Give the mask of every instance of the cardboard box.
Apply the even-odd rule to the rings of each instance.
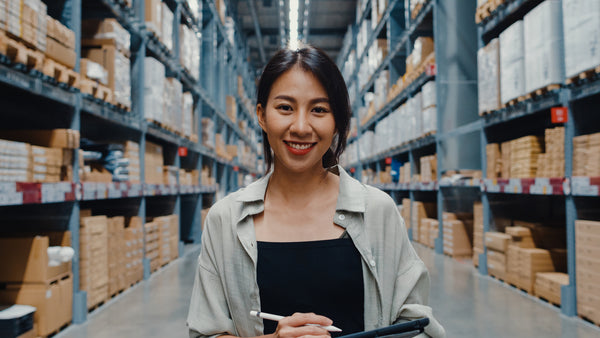
[[[485,243],[487,248],[502,252],[506,252],[510,239],[511,241],[511,236],[504,233],[494,232],[485,232]]]
[[[0,259],[0,282],[23,283],[49,283],[54,280],[71,272],[71,262],[63,263],[57,266],[53,267],[48,266],[49,262],[47,251],[49,246],[71,246],[71,235],[69,231],[64,232],[55,232],[47,233],[47,236],[0,238]]]
[[[60,43],[52,39],[48,39],[47,42],[46,52],[45,52],[48,57],[67,67],[71,69],[75,68],[76,60],[76,52],[73,50],[66,47]]]
[[[64,325],[70,323],[72,319],[73,289],[73,282],[72,275],[68,274],[56,282],[49,284],[42,283],[28,284],[4,284],[0,285],[0,303],[7,304],[22,304],[36,307],[36,311],[34,315],[34,320],[36,331],[38,336],[47,336],[53,333]]]
[[[112,18],[105,18],[103,19],[90,19],[82,20],[82,46],[88,46],[93,45],[98,46],[110,44],[116,46],[124,55],[129,55],[130,51],[130,33],[120,25],[116,19]]]
[[[97,48],[82,48],[82,56],[91,60],[101,65],[108,73],[108,88],[113,91],[113,98],[116,103],[121,104],[127,107],[131,107],[131,91],[130,68],[130,60],[117,49],[117,47],[109,45],[104,45]]]
[[[145,0],[145,24],[147,29],[151,31],[159,37],[161,36],[162,28],[162,8],[160,0]]]
[[[0,138],[29,143],[33,145],[52,148],[78,149],[80,145],[80,135],[79,131],[68,129],[52,129],[50,130],[0,130]],[[56,156],[61,156],[57,154]]]

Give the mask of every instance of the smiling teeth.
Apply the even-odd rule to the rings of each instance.
[[[313,145],[311,144],[302,144],[288,143],[292,148],[300,150],[304,150],[309,148]]]

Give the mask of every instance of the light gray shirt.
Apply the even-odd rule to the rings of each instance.
[[[332,170],[340,177],[339,193],[333,222],[345,229],[362,257],[364,288],[364,322],[366,330],[424,317],[431,318],[424,337],[445,337],[445,331],[432,315],[432,309],[427,305],[429,292],[429,274],[424,264],[417,255],[408,238],[405,225],[392,198],[387,194],[373,187],[362,184],[348,175],[339,165]],[[202,244],[187,322],[189,327],[190,337],[214,337],[225,334],[246,337],[263,335],[263,319],[249,316],[250,310],[261,310],[256,268],[258,255],[253,220],[253,216],[264,211],[264,198],[270,175],[267,175],[247,187],[231,194],[214,204],[207,215],[202,236]]]

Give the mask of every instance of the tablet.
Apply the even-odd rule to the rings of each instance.
[[[429,324],[429,318],[424,318],[402,323],[396,324],[368,331],[359,332],[338,337],[339,338],[370,338],[388,336],[386,337],[403,338],[408,338],[413,337],[419,334],[424,332],[424,328]]]

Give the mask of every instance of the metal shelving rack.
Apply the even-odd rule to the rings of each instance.
[[[561,312],[569,317],[577,314],[576,293],[575,220],[597,206],[600,198],[600,177],[573,177],[573,137],[600,131],[600,116],[590,113],[600,104],[600,78],[596,75],[572,84],[563,84],[561,88],[498,110],[481,117],[477,116],[477,71],[472,65],[477,65],[476,52],[513,23],[521,18],[543,0],[508,0],[479,24],[474,24],[475,1],[454,1],[430,0],[414,21],[410,21],[406,5],[401,1],[390,1],[390,6],[396,6],[386,20],[406,23],[398,36],[388,34],[388,41],[400,41],[397,45],[388,45],[390,53],[368,83],[367,90],[381,70],[390,68],[389,61],[398,55],[408,55],[413,32],[418,29],[423,33],[419,20],[432,16],[437,68],[436,81],[438,117],[438,127],[436,135],[410,142],[380,155],[362,159],[348,167],[360,180],[363,168],[369,167],[381,170],[381,162],[389,157],[403,161],[411,160],[413,173],[416,168],[415,157],[428,147],[438,154],[438,181],[435,185],[421,184],[383,184],[375,186],[391,193],[392,197],[407,196],[414,202],[416,195],[423,197],[427,190],[437,192],[438,214],[440,227],[435,249],[437,253],[442,253],[443,235],[441,214],[449,203],[452,194],[460,203],[462,199],[471,202],[474,193],[483,203],[484,231],[491,231],[492,209],[490,200],[520,198],[540,204],[564,205],[564,217],[566,228],[567,266],[570,284],[561,288]],[[480,169],[486,174],[486,145],[490,142],[503,141],[533,133],[539,134],[544,129],[555,125],[549,121],[552,107],[567,107],[569,119],[564,123],[565,131],[565,177],[556,178],[506,179],[472,179],[455,182],[441,180],[440,173],[449,169]],[[418,80],[384,106],[367,124],[359,128],[358,137],[417,91],[424,82]],[[353,38],[344,55],[338,61],[340,68],[356,44],[356,29],[353,29]],[[487,249],[479,258],[479,273],[487,275]],[[463,66],[464,73],[457,76],[447,71],[455,66]],[[348,84],[356,81],[359,62]],[[361,89],[357,101],[362,99],[366,89]],[[405,13],[404,18],[394,17],[398,13]],[[457,101],[461,104],[460,109],[452,103]],[[451,12],[445,8],[455,8]],[[469,153],[473,156],[462,156]]]
[[[358,81],[358,70],[371,44],[384,32],[388,42],[388,53],[364,87],[359,89],[353,107],[359,106],[367,92],[373,88],[375,80],[382,71],[389,70],[391,84],[404,74],[406,57],[411,53],[415,39],[420,36],[433,36],[437,73],[424,73],[419,76],[400,93],[377,111],[374,117],[358,128],[358,135],[349,139],[348,143],[355,142],[366,130],[372,130],[376,124],[402,104],[419,92],[424,84],[431,80],[436,80],[437,103],[437,133],[416,139],[377,155],[359,159],[349,166],[355,177],[361,179],[363,170],[370,167],[377,172],[381,171],[385,160],[391,158],[404,162],[410,161],[412,172],[417,172],[419,157],[438,153],[438,176],[436,182],[376,185],[381,189],[390,193],[398,202],[402,197],[411,199],[411,203],[417,200],[436,201],[438,206],[439,234],[436,243],[436,252],[443,253],[442,211],[448,202],[446,196],[458,189],[467,189],[463,192],[479,194],[479,185],[464,184],[450,185],[440,185],[441,173],[447,169],[479,169],[480,159],[477,106],[477,85],[476,52],[477,43],[473,18],[475,14],[475,1],[454,1],[431,0],[425,3],[415,18],[411,18],[409,0],[390,0],[381,20],[370,33],[365,51],[357,57],[356,67],[347,81],[349,89]],[[351,50],[355,49],[357,29],[367,17],[365,13],[369,13],[372,1],[367,1],[365,10],[352,29],[352,37],[344,47],[344,52],[337,62],[341,69]],[[454,160],[459,152],[477,154],[470,158],[461,158],[458,163]],[[409,228],[409,236],[412,240],[412,233]]]
[[[132,9],[119,0],[97,0],[93,1],[71,0],[59,5],[49,2],[49,13],[75,32],[76,40],[77,65],[75,71],[79,69],[82,17],[115,17],[131,35],[131,65],[132,111],[128,112],[94,99],[75,90],[47,83],[34,73],[25,72],[17,67],[0,64],[0,84],[5,112],[0,120],[5,128],[30,128],[41,129],[68,128],[80,131],[82,136],[93,139],[118,141],[131,140],[140,144],[141,178],[145,177],[144,158],[146,139],[163,146],[166,164],[187,169],[201,169],[205,165],[210,166],[218,184],[213,186],[199,181],[194,186],[80,182],[77,151],[73,162],[74,182],[49,183],[0,183],[0,207],[5,215],[52,214],[58,221],[51,225],[52,229],[71,230],[72,245],[76,253],[73,263],[73,323],[83,323],[87,318],[86,293],[79,290],[79,214],[81,208],[97,205],[119,208],[126,204],[128,216],[139,216],[144,219],[156,211],[155,205],[168,205],[170,212],[180,215],[180,254],[183,249],[183,241],[198,243],[201,237],[200,222],[203,204],[238,189],[238,174],[256,174],[263,168],[244,166],[236,160],[228,161],[218,157],[214,151],[146,121],[144,117],[144,58],[150,54],[166,65],[167,75],[179,79],[185,90],[192,93],[199,118],[196,133],[201,136],[201,118],[211,118],[229,145],[241,140],[256,153],[258,147],[225,113],[225,95],[232,95],[238,98],[238,120],[247,120],[250,132],[259,135],[257,125],[252,113],[247,111],[237,93],[237,75],[243,76],[245,88],[253,88],[252,72],[244,60],[246,48],[241,45],[242,38],[236,35],[237,46],[230,43],[218,14],[213,0],[201,0],[201,12],[196,17],[183,0],[163,0],[174,13],[173,52],[168,51],[144,26],[145,0],[133,0]],[[192,27],[201,40],[200,80],[195,81],[179,63],[179,23]],[[149,261],[144,261],[144,279],[150,276]],[[181,147],[187,148],[188,154],[184,157],[178,154]]]

